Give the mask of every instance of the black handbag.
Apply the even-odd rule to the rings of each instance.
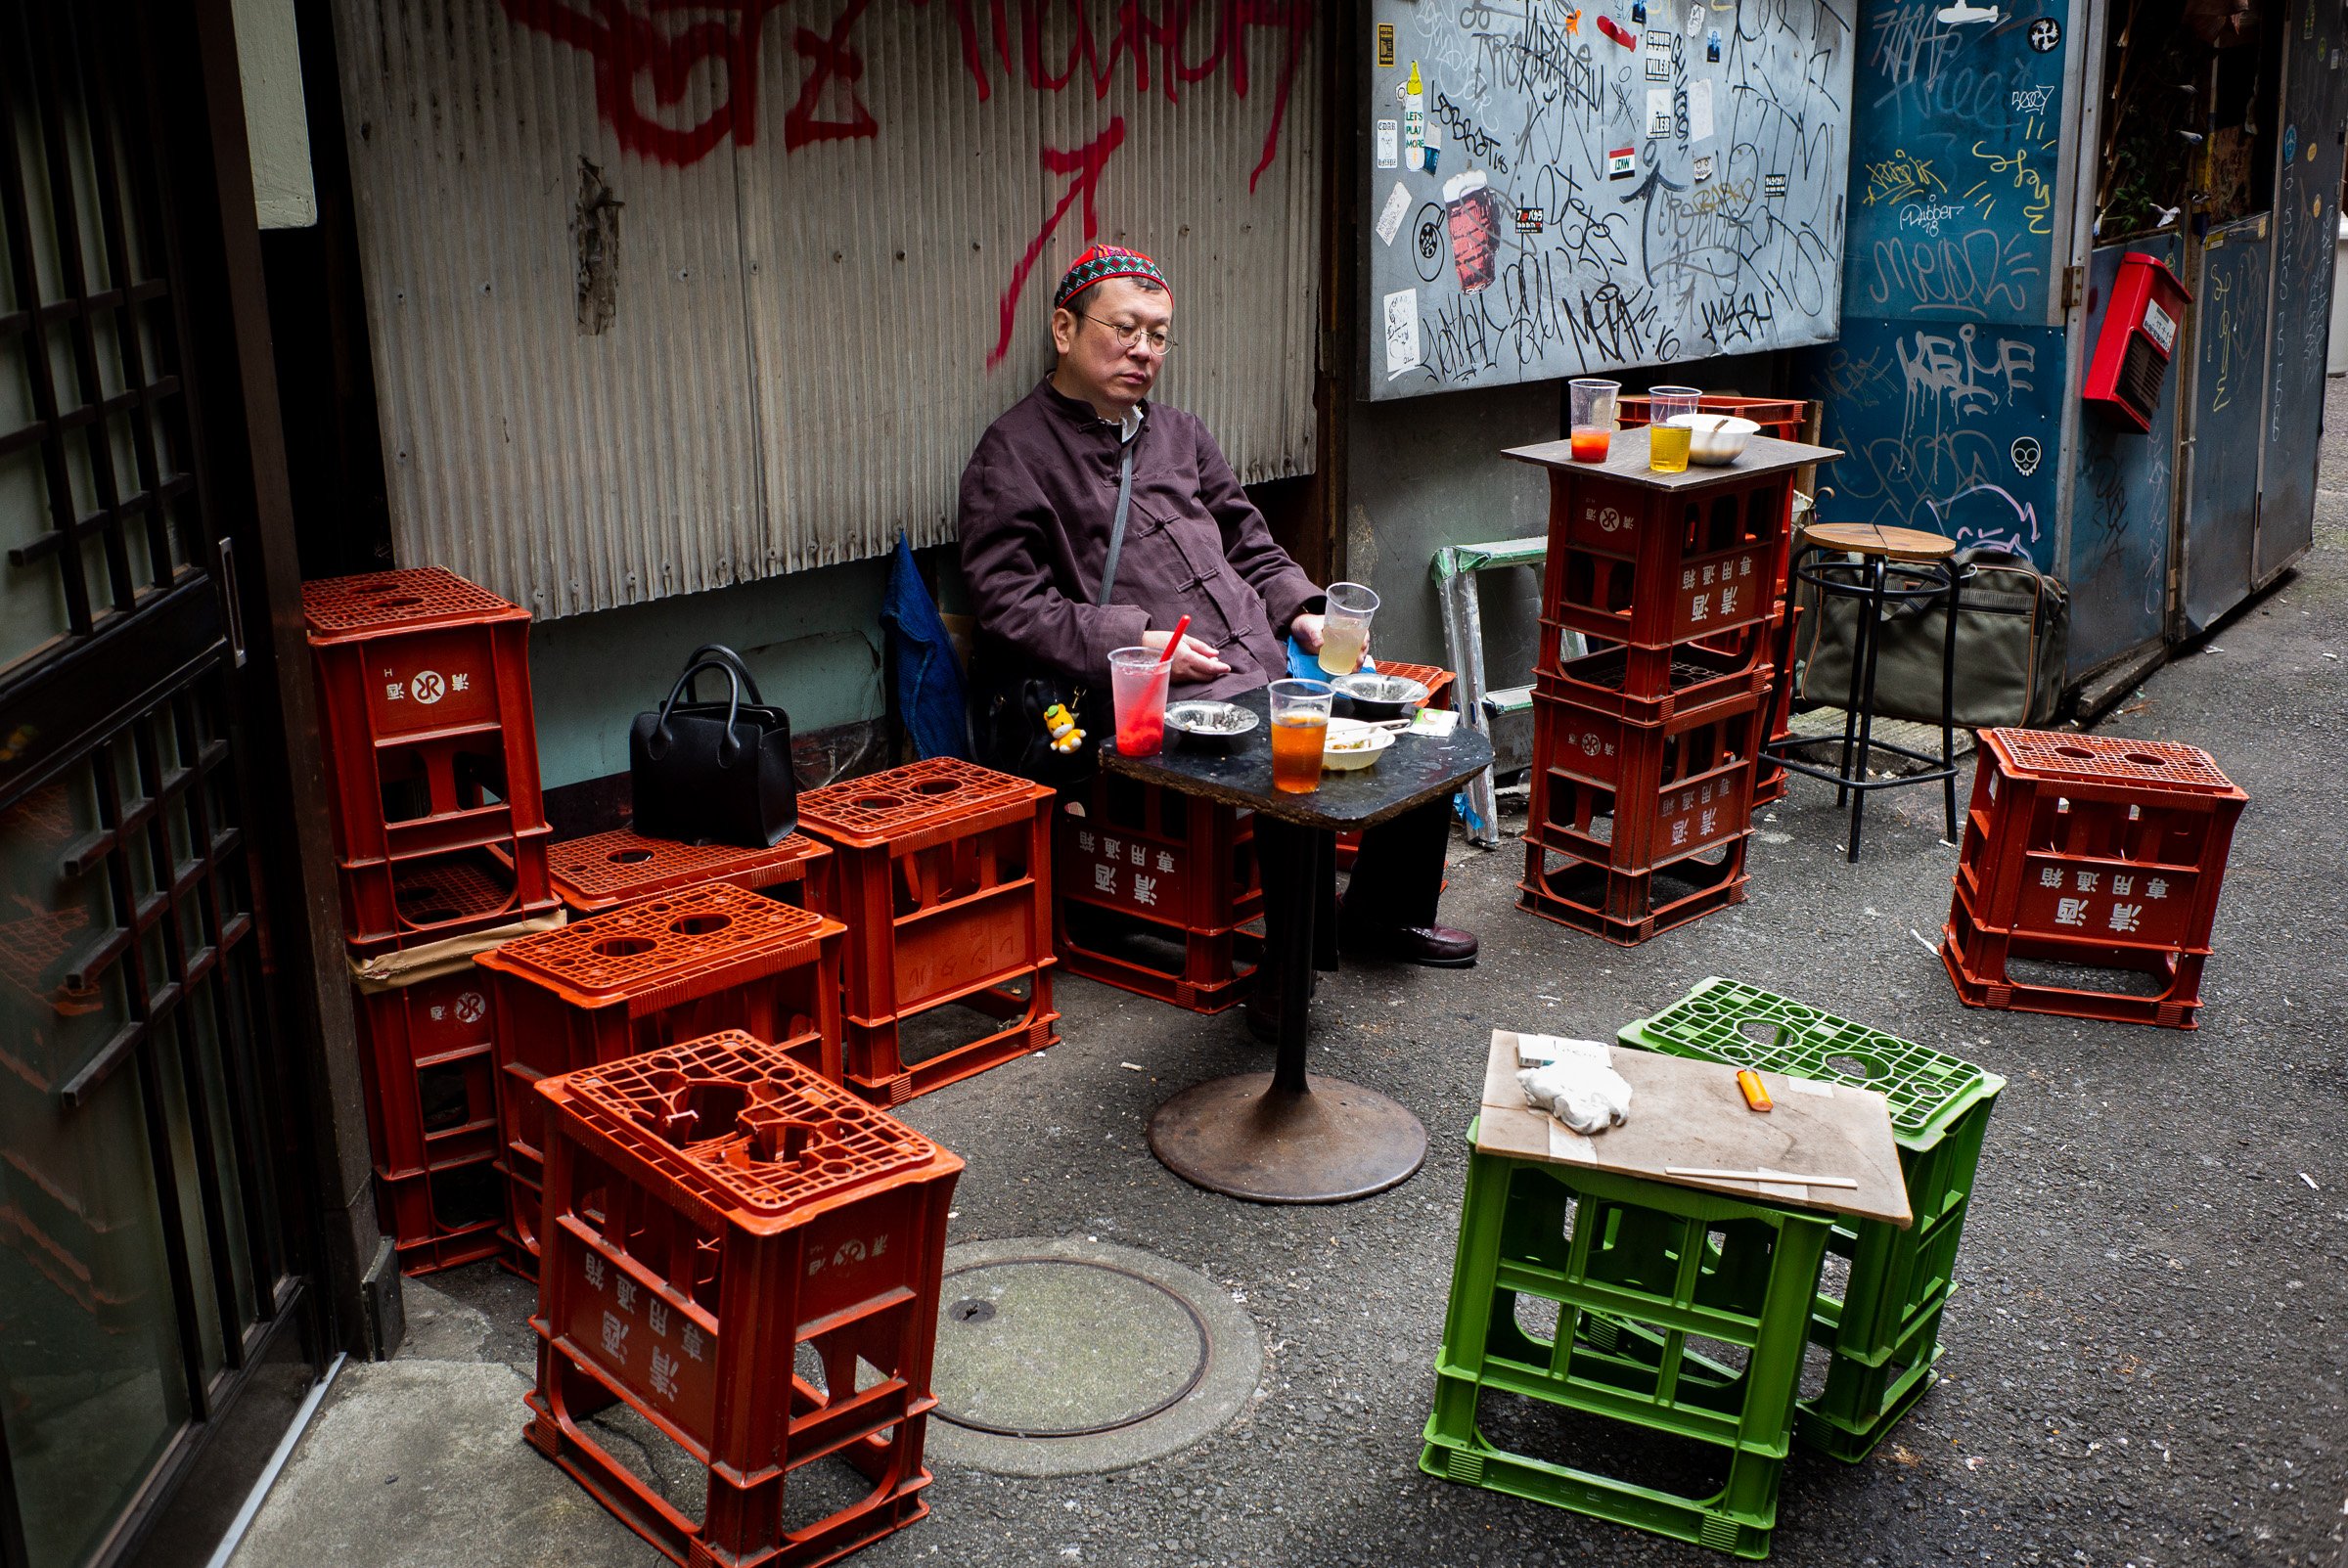
[[[733,650],[712,644],[696,650],[659,709],[638,714],[629,733],[635,830],[648,836],[688,842],[771,847],[795,830],[797,786],[792,769],[790,725],[784,709],[765,704],[745,666]],[[723,702],[692,701],[694,677],[706,669],[724,674],[730,691]]]
[[[1106,690],[1051,676],[992,678],[980,671],[985,686],[973,734],[980,758],[987,766],[1056,787],[1081,783],[1095,771],[1098,739],[1113,721],[1113,709]],[[1097,605],[1109,604],[1128,517],[1133,467],[1133,441],[1126,441],[1118,496]],[[1044,715],[1054,705],[1065,706],[1086,738],[1076,750],[1064,753],[1054,748]]]

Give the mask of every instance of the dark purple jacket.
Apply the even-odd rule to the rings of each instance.
[[[1089,404],[1061,395],[1047,379],[986,430],[961,479],[959,519],[962,562],[981,630],[980,661],[1020,674],[1035,666],[1081,684],[1106,687],[1109,650],[1139,644],[1144,630],[1170,630],[1186,612],[1193,617],[1190,634],[1217,648],[1231,674],[1178,690],[1178,697],[1232,696],[1286,674],[1285,630],[1298,613],[1321,606],[1322,592],[1277,544],[1200,421],[1166,404],[1149,403],[1137,437],[1129,520],[1109,605],[1096,604],[1113,520],[1122,455],[1118,426],[1101,419]]]

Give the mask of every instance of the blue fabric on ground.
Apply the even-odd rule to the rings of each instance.
[[[897,709],[919,757],[948,756],[971,759],[965,679],[946,628],[919,571],[907,538],[901,534],[894,556],[880,616],[892,634],[890,650]]]

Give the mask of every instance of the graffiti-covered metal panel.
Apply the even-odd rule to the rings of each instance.
[[[1832,464],[1827,478],[1835,495],[1822,505],[1821,520],[1874,522],[1939,531],[1965,544],[2002,544],[2027,554],[2043,568],[2052,569],[2058,495],[2059,406],[2063,378],[2063,334],[2060,330],[2019,326],[1850,320],[1819,381],[1825,412],[1822,439],[1849,454]]]
[[[2324,393],[2343,152],[2338,135],[2348,103],[2342,14],[2334,0],[2290,0],[2284,24],[2282,135],[2277,195],[2272,319],[2275,324],[2265,418],[2265,469],[2251,577],[2262,584],[2310,547]]]
[[[2069,659],[2072,670],[2087,671],[2161,638],[2165,628],[2179,410],[2187,378],[2182,364],[2165,377],[2149,433],[2141,431],[2108,410],[2091,406],[2081,413],[2069,555],[2061,573],[2072,592]],[[2089,273],[2087,342],[2098,342],[2121,259],[2130,252],[2146,253],[2173,267],[2182,262],[2183,243],[2173,234],[2102,247],[2094,253]]]
[[[1863,9],[1858,68],[1846,314],[1900,319],[2051,324],[2054,319],[2055,238],[2066,219],[2054,211],[2067,42],[2057,8],[2026,2],[2018,9],[1940,0],[1895,0]]]
[[[2190,478],[2186,500],[2183,600],[2188,630],[2201,631],[2247,596],[2252,582],[2253,532],[2259,505],[2259,464],[2271,237],[2269,215],[2263,214],[2209,231],[2197,275],[2188,281],[2194,296]]]
[[[1370,150],[1363,231],[1368,396],[1392,398],[1828,341],[1840,314],[1853,40],[1847,11],[1827,0],[1718,7],[1703,0],[1611,0],[1602,5],[1370,0],[1373,44],[1361,135]]]
[[[976,437],[1048,368],[1050,292],[1066,264],[1093,240],[1121,241],[1159,258],[1179,302],[1160,396],[1199,414],[1248,482],[1312,470],[1322,206],[1317,12],[1311,0],[961,5],[851,2],[818,16],[769,0],[336,0],[333,7],[398,560],[445,564],[551,617],[886,553],[904,530],[918,546],[954,538],[957,481]]]

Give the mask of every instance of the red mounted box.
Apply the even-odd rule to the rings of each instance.
[[[504,944],[475,961],[490,986],[496,1021],[502,1165],[511,1182],[516,1267],[526,1274],[542,1243],[536,1229],[545,1135],[534,1086],[544,1076],[581,1069],[724,1029],[743,1029],[835,1083],[840,1078],[839,922],[726,883],[711,881]]]
[[[527,1439],[658,1550],[690,1568],[806,1568],[833,1561],[925,1516],[923,1459],[948,1214],[962,1160],[745,1035],[728,1033],[543,1081],[535,1091],[549,1102],[545,1266],[533,1327],[541,1345]],[[700,1507],[687,1510],[614,1453],[594,1414],[621,1401],[699,1473]]]
[[[832,910],[849,926],[843,972],[846,1081],[878,1103],[894,1104],[1057,1042],[1052,1003],[1051,788],[1020,779],[942,756],[827,787],[800,797],[801,829],[834,848]],[[908,1020],[956,1003],[1002,1026],[910,1062],[903,1029]]]
[[[508,845],[545,831],[526,656],[529,612],[441,568],[428,567],[315,581],[302,585],[303,612],[319,697],[323,755],[337,857],[347,864],[395,864],[453,850]]]
[[[1055,949],[1065,970],[1202,1013],[1220,1012],[1242,1000],[1250,987],[1261,937],[1241,928],[1262,915],[1262,894],[1253,848],[1252,816],[1201,797],[1179,794],[1103,772],[1095,776],[1085,815],[1057,814],[1055,854]]]
[[[721,881],[751,890],[784,889],[798,896],[788,900],[820,911],[830,853],[827,847],[795,832],[770,848],[755,849],[730,845],[689,845],[621,829],[554,844],[548,852],[553,889],[568,909],[580,915],[599,914],[704,881]]]
[[[494,1027],[485,979],[468,963],[461,970],[372,993],[352,988],[374,1164],[382,1175],[398,1178],[493,1157],[498,1145]]]
[[[1518,883],[1520,909],[1626,946],[1639,944],[1663,931],[1745,899],[1747,879],[1745,866],[1750,835],[1741,835],[1701,853],[1648,871],[1623,871],[1527,841],[1525,877]]]
[[[2199,748],[2171,742],[2007,729],[1982,731],[1973,795],[1967,814],[1943,955],[1962,998],[1970,1004],[2191,1028],[2232,835],[2247,798]],[[2007,968],[2009,958],[2150,975],[2157,993],[2014,979]]]
[[[1610,870],[1641,874],[1742,836],[1749,830],[1756,749],[1765,719],[1760,698],[1747,695],[1687,712],[1662,725],[1637,725],[1606,713],[1537,696],[1526,840]]]
[[[2163,384],[2174,355],[2180,326],[2192,294],[2162,260],[2146,253],[2131,251],[2122,254],[2083,388],[2083,399],[2105,406],[2140,433],[2148,433],[2159,407]]]
[[[1552,504],[1542,604],[1544,622],[1609,641],[1658,649],[1764,621],[1775,605],[1772,589],[1790,531],[1791,474],[1782,470],[1694,488],[1656,489],[1594,471],[1563,475],[1553,470]]]

